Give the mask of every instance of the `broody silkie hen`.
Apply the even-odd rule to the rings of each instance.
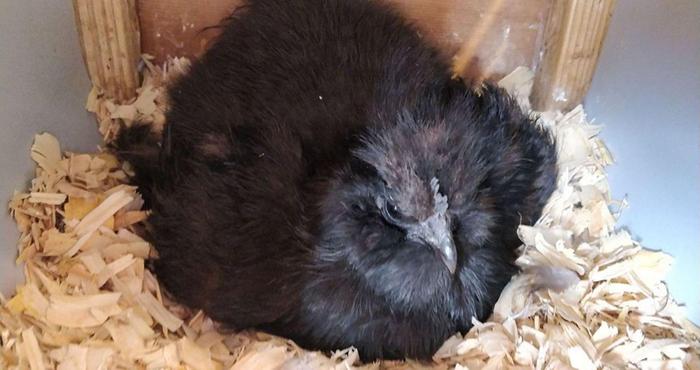
[[[218,40],[169,91],[170,107],[162,138],[140,124],[124,130],[115,145],[118,154],[134,166],[135,179],[152,211],[148,221],[148,235],[160,255],[154,264],[158,278],[177,300],[234,329],[255,328],[293,339],[305,348],[327,350],[356,346],[364,360],[408,357],[428,360],[447,337],[470,328],[472,318],[485,319],[516,268],[512,265],[519,242],[515,232],[519,223],[533,224],[556,184],[556,152],[550,135],[534,124],[503,91],[488,84],[475,90],[452,78],[447,60],[389,7],[369,0],[252,0],[230,18]]]

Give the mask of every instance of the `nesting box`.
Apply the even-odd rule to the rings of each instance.
[[[130,368],[138,360],[138,368],[195,368],[199,369],[348,368],[357,362],[357,353],[349,349],[334,354],[332,359],[298,350],[293,343],[259,333],[241,332],[224,337],[202,312],[190,313],[169,301],[143,263],[151,256],[149,245],[126,228],[145,219],[146,211],[134,209],[135,189],[124,186],[126,167],[108,154],[62,154],[56,141],[46,134],[38,136],[31,154],[39,166],[59,168],[48,159],[61,159],[60,167],[74,174],[60,189],[49,171],[38,170],[29,192],[14,194],[11,204],[22,232],[19,261],[25,261],[26,282],[13,297],[0,297],[0,369],[43,369],[59,363],[58,369]],[[559,182],[564,194],[555,198],[545,225],[521,228],[520,236],[525,246],[521,262],[530,268],[507,285],[489,323],[476,323],[470,334],[452,336],[436,354],[436,368],[504,368],[506,363],[521,369],[543,365],[549,368],[594,368],[603,364],[615,368],[693,368],[699,363],[700,329],[688,322],[677,304],[660,289],[663,272],[670,267],[670,258],[662,253],[643,250],[623,231],[617,231],[604,169],[612,161],[580,106],[564,114],[545,114],[541,118],[564,148],[559,165],[576,175]],[[521,65],[536,71],[531,99],[538,110],[567,110],[580,102],[590,84],[615,0],[375,0],[391,2],[453,61],[454,73],[476,79],[497,79]],[[102,102],[112,108],[97,113],[114,124],[146,94],[155,106],[152,90],[141,88],[138,66],[142,52],[153,55],[158,65],[172,55],[195,58],[204,52],[219,30],[215,26],[242,2],[233,0],[185,0],[73,0],[85,65]],[[536,296],[525,283],[535,276],[572,287],[561,294],[538,288]],[[99,229],[99,253],[76,254],[91,233]],[[397,362],[365,365],[369,368],[423,369],[423,364]],[[71,184],[82,184],[91,178],[101,186],[93,194]],[[68,127],[56,124],[57,113],[49,117],[56,133]],[[60,219],[79,222],[61,232]],[[532,312],[520,306],[528,296],[533,297]],[[145,71],[144,87],[152,76],[151,64]],[[105,184],[107,178],[118,182],[115,186]],[[10,127],[13,136],[19,135],[17,127]],[[541,287],[541,279],[531,285]]]
[[[590,85],[616,0],[377,0],[390,2],[407,18],[417,25],[421,33],[454,60],[454,73],[474,79],[502,77],[520,65],[537,72],[531,99],[536,110],[570,109],[581,102]],[[203,53],[221,29],[216,26],[246,0],[209,0],[204,7],[199,1],[181,0],[150,1],[146,0],[73,0],[82,44],[84,60],[93,83],[117,99],[126,100],[132,97],[138,83],[136,65],[142,52],[152,55],[160,62],[169,57],[183,56],[195,58]]]

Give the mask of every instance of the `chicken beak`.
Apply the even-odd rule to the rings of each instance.
[[[445,217],[434,216],[420,224],[413,230],[409,233],[409,237],[420,240],[429,245],[437,254],[452,276],[455,274],[457,267],[457,253],[456,248],[449,225]]]
[[[457,263],[456,249],[453,241],[450,236],[449,241],[441,243],[436,246],[434,246],[437,250],[442,261],[447,268],[451,275],[454,275],[456,271]]]

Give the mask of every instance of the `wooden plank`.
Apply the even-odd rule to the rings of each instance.
[[[581,103],[589,88],[599,57],[616,0],[560,0],[553,4],[547,20],[542,61],[537,70],[531,98],[534,108],[538,110],[568,110]]]
[[[534,69],[538,61],[538,53],[543,39],[544,27],[551,0],[495,0],[489,1],[467,0],[390,0],[400,9],[407,18],[414,20],[417,25],[448,54],[455,57],[454,64],[454,73],[471,77],[500,78],[519,66],[527,66]]]
[[[382,0],[392,2],[409,19],[415,22],[419,28],[449,56],[460,53],[458,73],[483,75],[499,77],[522,65],[535,68],[539,59],[538,55],[543,37],[545,20],[552,0],[496,0],[489,2],[474,0]],[[208,0],[205,7],[203,1],[181,0],[139,0],[139,14],[142,32],[142,43],[144,51],[155,56],[160,63],[168,56],[181,56],[196,57],[202,53],[217,34],[217,30],[204,28],[216,25],[236,8],[242,4],[243,0]],[[500,6],[495,7],[491,4],[498,2]]]
[[[206,1],[184,0],[138,0],[138,8],[142,34],[141,39],[143,51],[154,56],[157,62],[162,62],[168,57],[185,56],[190,58],[199,56],[205,51],[211,40],[217,36],[219,30],[215,28],[208,28],[217,25],[243,3],[243,0],[210,0]]]
[[[81,49],[84,61],[93,85],[99,88],[108,96],[123,102],[133,98],[139,83],[137,68],[141,53],[139,23],[136,10],[136,0],[73,0],[76,22],[81,44]]]

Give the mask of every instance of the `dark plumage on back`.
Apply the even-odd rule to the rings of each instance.
[[[153,211],[149,219],[150,238],[161,256],[155,263],[156,273],[169,292],[182,302],[235,329],[258,328],[293,339],[306,348],[327,350],[356,346],[364,359],[409,357],[427,359],[453,332],[469,330],[472,316],[485,320],[514,269],[517,224],[535,222],[556,184],[555,151],[550,136],[535,125],[502,90],[488,85],[478,93],[451,79],[448,64],[417,32],[388,7],[369,0],[254,0],[233,15],[217,43],[169,90],[171,103],[161,143],[141,125],[126,130],[116,144],[118,153],[135,166],[136,180]]]

